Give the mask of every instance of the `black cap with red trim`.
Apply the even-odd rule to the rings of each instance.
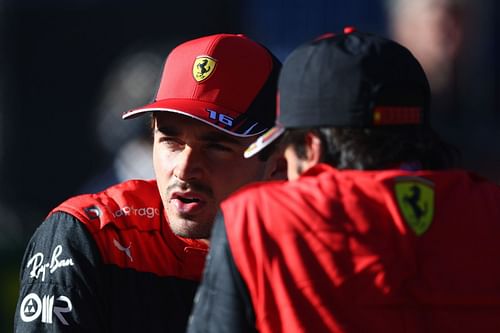
[[[430,88],[425,74],[420,64],[408,49],[395,42],[376,35],[357,31],[351,27],[347,27],[342,34],[325,34],[295,49],[285,60],[280,76],[278,86],[279,101],[276,127],[270,133],[266,133],[247,149],[244,156],[251,157],[282,134],[284,128],[343,127],[367,128],[380,126],[423,125],[429,123]]]

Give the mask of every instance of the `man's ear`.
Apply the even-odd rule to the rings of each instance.
[[[322,146],[320,138],[312,132],[308,132],[305,137],[306,158],[303,162],[304,169],[310,168],[314,166],[322,161]]]

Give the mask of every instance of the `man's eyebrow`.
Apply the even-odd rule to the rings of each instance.
[[[203,134],[198,138],[199,140],[211,143],[218,143],[231,144],[240,146],[244,147],[249,144],[237,138],[223,133],[219,131],[211,131]],[[154,130],[163,134],[163,135],[172,136],[176,136],[181,135],[181,131],[174,126],[162,126]]]

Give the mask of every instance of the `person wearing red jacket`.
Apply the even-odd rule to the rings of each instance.
[[[278,83],[279,101],[277,125],[257,140],[245,153],[248,158],[269,144],[280,139],[288,165],[288,180],[251,185],[238,191],[223,202],[212,235],[210,252],[187,332],[385,332],[496,332],[500,330],[500,271],[498,263],[500,252],[500,188],[477,175],[455,168],[457,152],[440,140],[429,124],[429,85],[421,66],[408,50],[394,41],[348,28],[341,35],[328,34],[295,49],[285,60]]]
[[[156,180],[130,180],[94,194],[87,194],[71,198],[54,209],[36,231],[28,245],[21,266],[20,293],[15,316],[15,332],[185,332],[195,292],[202,274],[212,224],[220,201],[243,184],[279,175],[278,161],[270,152],[266,158],[244,159],[243,152],[250,142],[274,125],[277,81],[280,63],[269,50],[243,35],[217,34],[199,38],[182,43],[168,55],[155,99],[152,103],[124,114],[123,119],[145,114],[151,114],[153,135],[153,160]]]

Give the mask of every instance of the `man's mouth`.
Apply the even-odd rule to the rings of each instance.
[[[172,196],[170,201],[179,213],[184,214],[194,214],[201,210],[206,204],[206,200],[205,200],[200,196],[195,194],[185,193],[174,193]]]
[[[198,202],[201,200],[197,198],[192,198],[179,196],[178,198],[177,196],[177,199],[184,203],[188,204],[189,203]]]

